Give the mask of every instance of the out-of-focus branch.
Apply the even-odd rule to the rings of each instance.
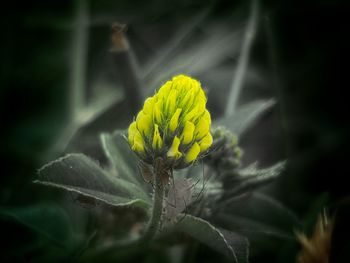
[[[74,26],[71,57],[72,58],[71,62],[72,68],[71,72],[70,89],[70,109],[69,111],[71,119],[75,119],[80,110],[85,106],[86,82],[86,68],[88,45],[89,28],[88,25],[89,15],[87,1],[83,0],[79,0],[77,6],[77,11]]]
[[[249,60],[250,53],[252,44],[256,34],[258,18],[259,14],[259,9],[258,0],[252,0],[251,12],[248,24],[245,33],[240,54],[238,61],[238,65],[232,83],[228,101],[226,109],[226,116],[233,114],[237,106],[238,101],[244,81]]]
[[[116,67],[117,75],[121,82],[124,90],[125,96],[134,114],[139,110],[142,103],[142,99],[143,97],[138,74],[136,64],[131,52],[130,46],[127,39],[125,35],[126,26],[122,24],[118,23],[114,23],[112,26],[111,42],[112,42],[111,52],[113,59],[113,61]]]

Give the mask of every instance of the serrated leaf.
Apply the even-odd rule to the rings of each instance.
[[[235,113],[229,116],[221,118],[212,124],[216,127],[221,126],[225,126],[238,136],[242,135],[246,130],[254,125],[264,112],[265,112],[275,104],[275,100],[271,99],[269,100],[258,100],[245,105],[240,107]]]
[[[32,206],[13,208],[2,208],[0,211],[0,217],[9,219],[28,228],[38,235],[47,239],[57,245],[61,247],[68,248],[76,243],[77,245],[78,239],[74,235],[69,218],[66,212],[61,208],[52,204],[40,204]]]
[[[139,173],[137,170],[137,162],[135,154],[131,150],[127,142],[123,136],[124,132],[118,130],[110,134],[104,133],[100,135],[100,139],[105,153],[113,169],[115,170],[119,177],[136,184],[143,188],[145,184],[140,177]]]
[[[185,215],[176,225],[176,228],[180,231],[185,233],[189,235],[212,248],[213,249],[223,254],[235,262],[246,262],[247,255],[243,255],[241,248],[248,246],[247,241],[245,238],[233,232],[227,231],[223,232],[216,228],[208,222],[200,218],[189,215]],[[239,248],[239,253],[235,250]],[[244,251],[248,251],[245,248]]]
[[[132,205],[146,208],[150,206],[150,197],[141,189],[136,185],[121,178],[116,178],[108,175],[108,173],[101,169],[96,163],[86,156],[82,154],[69,154],[64,157],[58,159],[46,165],[39,170],[39,178],[34,182],[63,189],[94,198],[114,206],[123,206]]]

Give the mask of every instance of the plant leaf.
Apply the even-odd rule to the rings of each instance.
[[[293,230],[296,226],[300,226],[300,222],[296,216],[292,211],[276,200],[266,195],[254,192],[247,196],[243,196],[238,200],[227,205],[221,213],[216,213],[216,217],[218,220],[224,227],[237,232],[251,239],[261,236],[273,236],[277,238],[288,239],[293,239]]]
[[[187,24],[186,22],[181,29],[177,32],[175,34],[168,43],[167,43],[158,51],[156,56],[150,62],[143,66],[141,70],[140,75],[142,79],[148,78],[150,74],[151,76],[158,73],[157,72],[158,68],[163,68],[165,63],[167,63],[169,59],[174,52],[188,37],[193,31],[207,16],[209,12],[209,8],[207,8],[199,12],[192,17],[191,17]]]
[[[272,107],[275,103],[274,98],[269,100],[257,100],[241,107],[233,114],[226,117],[221,118],[213,123],[215,127],[220,126],[225,126],[238,136],[242,135],[247,129],[254,125],[262,114]]]
[[[234,248],[238,261],[239,262],[243,262],[248,263],[249,261],[249,246],[250,246],[248,238],[247,238],[236,233],[222,228],[218,228],[219,230],[224,236],[230,246]]]
[[[136,185],[121,178],[112,177],[98,166],[96,163],[86,156],[82,154],[69,154],[64,157],[58,159],[42,167],[39,171],[39,178],[34,182],[37,183],[52,186],[70,191],[105,202],[106,203],[115,206],[123,206],[132,205],[146,208],[150,206],[150,197],[141,189]]]
[[[234,230],[241,234],[246,236],[253,240],[262,236],[268,237],[273,237],[278,238],[284,240],[289,239],[293,239],[293,233],[285,231],[285,230],[260,222],[257,220],[250,219],[245,217],[239,216],[233,214],[229,215],[225,214],[219,215],[219,219],[221,223],[222,222],[226,225],[230,224],[230,229]]]
[[[248,246],[246,238],[242,237],[234,232],[226,231],[221,231],[213,226],[208,222],[200,218],[189,215],[187,215],[175,225],[178,230],[187,234],[207,245],[218,252],[223,254],[236,262],[247,262],[246,260],[248,256],[243,251],[247,251],[247,246]],[[244,249],[242,250],[242,246]]]
[[[272,166],[265,168],[260,169],[257,167],[257,163],[255,162],[242,169],[238,172],[241,176],[245,177],[268,176],[268,177],[273,176],[277,176],[282,172],[284,171],[286,165],[286,161],[285,160],[277,163]]]
[[[147,94],[151,94],[154,90],[154,87],[158,87],[162,83],[174,75],[182,72],[186,72],[186,74],[200,74],[209,70],[219,64],[230,56],[234,56],[238,52],[238,48],[241,38],[241,32],[238,30],[233,31],[223,28],[219,28],[204,37],[199,41],[197,40],[195,44],[178,54],[174,55],[172,59],[169,59],[156,71],[152,74],[147,81],[147,86],[151,88],[147,89]]]
[[[137,169],[137,162],[136,158],[134,154],[131,150],[127,142],[123,136],[124,132],[119,129],[111,134],[106,133],[100,134],[100,139],[105,153],[112,167],[119,177],[136,184],[143,188],[145,184],[142,180],[140,175]]]
[[[224,202],[226,203],[231,201],[228,200],[236,196],[246,192],[252,191],[259,187],[271,182],[281,175],[285,168],[286,161],[281,161],[270,167],[262,169],[258,169],[256,166],[256,162],[239,171],[238,173],[240,177],[237,179],[235,187],[225,193],[225,199],[229,199]]]

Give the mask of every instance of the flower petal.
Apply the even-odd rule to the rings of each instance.
[[[161,138],[158,126],[157,124],[154,124],[154,132],[153,137],[152,148],[155,150],[160,150],[163,144],[162,138]]]
[[[150,97],[146,99],[144,103],[143,110],[145,114],[147,114],[152,115],[155,102],[155,98],[154,97]]]
[[[175,112],[170,121],[169,125],[169,129],[172,133],[175,132],[175,131],[179,125],[179,117],[181,113],[182,109],[180,108],[178,108]]]
[[[194,132],[195,128],[195,126],[192,122],[188,121],[185,124],[182,134],[182,143],[185,145],[189,144],[193,139]]]
[[[145,152],[145,146],[144,141],[141,134],[139,133],[141,132],[137,132],[134,137],[134,141],[133,143],[132,150],[134,150],[136,152],[141,154]]]
[[[180,143],[180,139],[176,136],[175,136],[171,147],[167,153],[167,157],[172,158],[179,159],[182,155],[182,153],[178,150]]]
[[[134,141],[135,134],[138,132],[137,127],[137,125],[135,121],[131,123],[128,129],[128,140],[130,145],[132,146]]]
[[[211,145],[212,145],[213,141],[212,135],[209,132],[199,143],[201,153],[202,152],[206,151]]]
[[[195,160],[198,156],[200,152],[200,145],[199,147],[198,143],[194,143],[187,153],[185,157],[185,161],[188,163],[190,163]]]
[[[144,113],[144,111],[140,111],[138,115],[137,116],[136,121],[138,130],[146,136],[148,137],[150,134],[150,133],[152,126],[152,119],[150,115]]]
[[[206,119],[202,117],[202,119],[201,117],[196,125],[195,132],[194,132],[196,139],[201,139],[208,133],[210,128],[209,124]]]

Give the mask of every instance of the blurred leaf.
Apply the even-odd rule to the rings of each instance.
[[[236,182],[237,185],[230,190],[225,193],[226,198],[232,198],[245,192],[252,191],[259,187],[271,182],[279,176],[280,176],[285,168],[286,161],[281,161],[272,166],[268,168],[261,169],[257,169],[256,164],[257,163],[253,163],[253,164],[239,171],[238,172],[239,176]],[[230,201],[225,201],[226,203]]]
[[[281,161],[268,168],[258,169],[257,166],[257,162],[253,163],[242,169],[238,172],[241,176],[246,177],[254,177],[267,176],[267,177],[279,175],[282,171],[284,171],[286,165],[286,161]]]
[[[143,188],[146,184],[142,180],[140,175],[137,169],[137,160],[135,154],[131,150],[126,140],[123,136],[125,132],[118,130],[110,134],[104,133],[100,135],[101,144],[108,159],[113,169],[117,174],[121,178],[134,183]]]
[[[222,118],[214,122],[214,126],[225,126],[233,132],[238,136],[242,135],[246,130],[255,124],[261,115],[269,109],[275,104],[275,100],[271,99],[269,100],[257,100],[241,107],[233,114]]]
[[[97,88],[99,89],[99,95],[93,96],[96,98],[87,106],[81,107],[72,118],[65,128],[62,133],[56,141],[53,147],[53,151],[59,153],[65,150],[67,146],[71,140],[78,130],[87,125],[91,123],[97,119],[114,105],[124,99],[124,95],[119,89],[115,89],[107,88],[102,86]]]
[[[253,220],[245,217],[233,215],[223,214],[219,216],[219,220],[230,226],[230,229],[236,231],[241,234],[246,236],[253,240],[260,237],[261,235],[266,236],[271,236],[282,239],[293,239],[293,233],[286,231],[264,223],[262,223],[257,220]]]
[[[248,244],[246,238],[243,237],[235,233],[226,230],[221,232],[220,230],[216,228],[208,222],[200,218],[188,215],[186,215],[183,219],[178,222],[176,226],[178,230],[183,232],[189,235],[212,248],[213,249],[223,254],[236,262],[247,262],[248,253],[247,255]]]
[[[247,26],[246,27],[245,32],[243,37],[243,41],[241,49],[237,67],[231,86],[230,92],[228,95],[228,100],[226,108],[226,115],[232,115],[236,109],[236,108],[246,75],[250,54],[251,47],[257,30],[259,13],[259,6],[257,0],[251,0],[251,11]]]
[[[219,221],[223,224],[223,226],[233,231],[235,231],[252,239],[269,236],[273,236],[277,238],[288,239],[293,239],[294,235],[293,231],[295,227],[299,226],[300,222],[292,211],[276,200],[261,193],[253,193],[248,196],[243,196],[238,200],[227,205],[220,213],[216,213],[215,215]]]
[[[72,70],[71,68],[70,95],[70,107],[71,117],[74,118],[80,110],[84,106],[85,98],[86,76],[87,54],[88,41],[89,37],[88,22],[89,17],[88,2],[83,0],[80,0],[76,2],[77,6],[73,35],[74,39],[72,42],[71,57],[72,58],[71,62]]]
[[[193,17],[191,19],[188,23],[184,24],[183,26],[166,45],[159,50],[152,60],[149,61],[141,70],[140,75],[142,79],[146,79],[153,74],[157,74],[157,70],[164,67],[164,63],[167,63],[169,58],[184,41],[193,31],[206,17],[208,15],[209,9],[207,8],[200,12]]]
[[[150,197],[141,189],[136,185],[121,178],[117,178],[110,175],[99,167],[96,163],[86,156],[82,154],[70,154],[44,165],[39,171],[39,179],[34,182],[63,189],[102,201],[113,206],[125,206],[132,205],[144,208],[148,208],[150,204]]]
[[[65,211],[61,208],[53,204],[39,204],[34,206],[15,208],[4,208],[0,209],[0,217],[9,218],[7,219],[13,220],[17,223],[22,225],[28,228],[38,235],[44,237],[60,247],[68,248],[78,241],[75,236],[68,216]]]
[[[181,73],[190,74],[199,74],[209,70],[222,62],[224,59],[237,53],[237,48],[240,41],[240,32],[236,31],[232,32],[228,30],[220,29],[221,30],[216,29],[216,30],[202,39],[195,42],[196,44],[176,55],[171,59],[169,59],[163,63],[161,67],[150,76],[147,85],[149,87],[148,94],[154,92],[155,87],[158,87],[161,83],[175,75]]]

